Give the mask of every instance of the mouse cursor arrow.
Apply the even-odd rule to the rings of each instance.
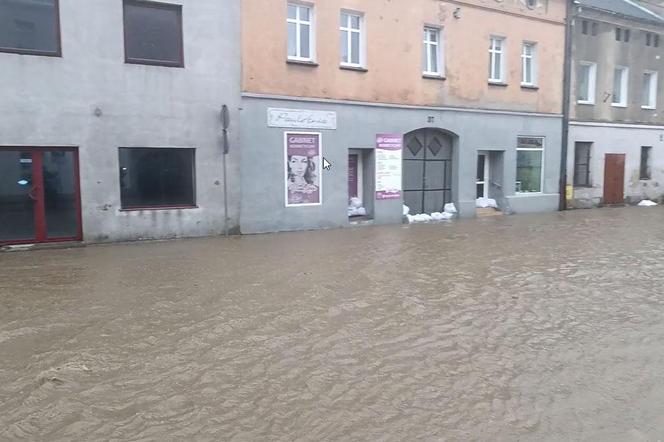
[[[323,157],[323,169],[330,171],[329,170],[331,169],[332,165],[327,159]]]

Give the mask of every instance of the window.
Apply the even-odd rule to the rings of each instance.
[[[291,60],[312,62],[314,58],[313,53],[314,32],[313,27],[313,7],[296,4],[288,4],[288,16],[287,20],[288,32],[288,58]]]
[[[624,36],[623,42],[629,42],[630,40],[630,31],[629,29],[625,29],[623,34]]]
[[[651,46],[652,44],[652,40],[653,34],[646,32],[646,43],[645,41],[646,46]]]
[[[433,27],[424,27],[423,50],[423,74],[425,75],[438,76],[439,77],[443,75],[442,61],[443,63],[442,53],[441,30]]]
[[[179,67],[184,67],[182,24],[182,9],[181,5],[149,2],[134,0],[124,0],[124,21],[125,59],[127,63]]]
[[[615,31],[615,40],[618,41],[622,41],[622,29],[620,28],[616,28]]]
[[[120,166],[121,204],[123,209],[142,208],[188,207],[195,206],[195,192],[194,149],[178,148],[119,148]]]
[[[24,1],[0,1],[0,51],[36,55],[61,56],[59,20],[59,9],[58,0]]]
[[[590,159],[592,143],[586,142],[575,142],[575,151],[574,174],[573,182],[575,187],[590,187]]]
[[[536,43],[524,42],[522,50],[522,85],[531,86],[536,85],[537,68],[536,63]]]
[[[659,36],[658,34],[654,34],[653,39],[653,43],[654,47],[659,47]]]
[[[519,193],[537,193],[542,191],[542,177],[543,155],[544,139],[539,137],[518,137],[517,158],[516,191]]]
[[[593,22],[591,28],[592,29],[591,34],[593,36],[597,36],[598,28],[598,24],[595,22]]]
[[[614,69],[613,91],[612,102],[612,106],[621,107],[627,107],[628,81],[628,68],[619,66]]]
[[[640,170],[640,180],[651,180],[651,158],[652,146],[641,146]]]
[[[595,104],[596,75],[596,64],[588,62],[580,62],[578,66],[577,81],[577,102],[581,104]]]
[[[647,109],[655,109],[657,106],[657,101],[658,73],[651,71],[646,71],[643,75],[642,108]]]
[[[589,23],[587,20],[583,20],[582,23],[582,34],[587,35],[588,35]]]
[[[498,37],[491,37],[490,42],[489,55],[490,53],[489,82],[498,83],[505,83],[504,68],[504,38]]]
[[[363,33],[363,23],[364,17],[356,13],[342,12],[340,18],[340,37],[341,59],[341,64],[345,66],[360,67],[364,65],[363,54],[364,50]]]

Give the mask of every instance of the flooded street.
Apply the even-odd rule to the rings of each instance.
[[[434,225],[377,227],[232,238],[217,238],[0,254],[0,440],[262,441],[551,440],[652,441],[664,438],[664,209],[658,207],[596,210],[472,220]]]

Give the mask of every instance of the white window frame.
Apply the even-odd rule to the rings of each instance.
[[[345,41],[348,55],[351,61],[353,56],[352,47],[352,34],[354,33],[359,35],[359,46],[358,63],[340,61],[340,65],[348,67],[361,68],[365,67],[366,52],[365,37],[365,17],[363,13],[355,11],[345,10],[341,10],[340,15],[340,21],[344,14],[348,17],[344,26],[340,24],[339,31],[348,33]],[[359,18],[359,29],[355,29],[351,27],[352,17],[356,17]]]
[[[423,39],[423,44],[425,53],[425,57],[423,61],[423,76],[444,77],[445,67],[444,58],[444,50],[442,38],[442,29],[439,27],[425,25],[423,29],[424,34]],[[430,56],[432,47],[434,45],[437,56],[437,69],[432,69],[432,61]],[[436,32],[437,40],[435,42],[430,39],[431,32]]]
[[[489,58],[490,63],[489,70],[489,83],[500,84],[506,84],[506,74],[505,70],[506,62],[506,38],[504,37],[491,35],[490,39]],[[500,53],[500,76],[496,76],[494,71],[495,63],[495,56]],[[500,50],[497,50],[495,42],[501,42]]]
[[[295,19],[289,18],[287,13],[287,24],[295,24],[296,30],[296,49],[297,55],[292,55],[288,53],[288,46],[287,49],[287,56],[289,60],[304,62],[315,62],[315,44],[316,40],[315,35],[315,13],[314,6],[311,4],[295,2],[288,2],[287,7],[292,6],[297,8],[296,17]],[[301,54],[302,49],[301,28],[304,24],[309,26],[309,57],[302,57]],[[309,20],[304,20],[300,19],[300,8],[305,8],[309,10]],[[287,27],[287,39],[288,37],[288,25]]]
[[[628,67],[616,65],[614,69],[614,79],[612,83],[612,103],[610,104],[614,107],[627,107],[628,101],[629,70]],[[621,100],[620,102],[613,102],[615,95],[615,90],[613,90],[615,86],[615,74],[617,70],[622,71],[622,75],[620,80],[621,94],[620,96]]]
[[[588,100],[577,99],[577,104],[591,105],[595,105],[596,95],[596,86],[597,68],[597,64],[593,62],[580,61],[578,66],[585,66],[589,67],[588,72]],[[577,77],[577,89],[579,82]],[[578,90],[577,95],[578,97]]]
[[[643,75],[650,74],[649,91],[648,103],[643,104],[641,107],[644,109],[653,110],[657,108],[657,104],[658,76],[658,72],[649,70],[645,70]]]
[[[542,153],[540,184],[540,192],[521,192],[517,191],[515,194],[524,196],[527,195],[540,195],[544,193],[545,162],[546,141],[546,137],[538,135],[519,135],[517,138],[517,143],[516,154],[517,152],[515,168],[518,167],[518,151],[541,151]],[[542,148],[519,148],[519,139],[524,138],[542,139]]]
[[[522,79],[521,86],[528,86],[532,87],[537,86],[538,81],[538,74],[537,63],[538,59],[537,54],[537,43],[529,41],[524,41],[522,45],[522,52],[521,56],[522,62]],[[527,60],[530,59],[531,73],[530,71],[531,80],[530,82],[526,81]],[[526,52],[527,47],[531,47],[531,53],[529,56]]]

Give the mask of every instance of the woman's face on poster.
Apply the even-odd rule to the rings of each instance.
[[[308,157],[299,155],[292,155],[289,160],[289,164],[291,171],[295,176],[304,177],[308,167],[309,167],[309,162]]]

